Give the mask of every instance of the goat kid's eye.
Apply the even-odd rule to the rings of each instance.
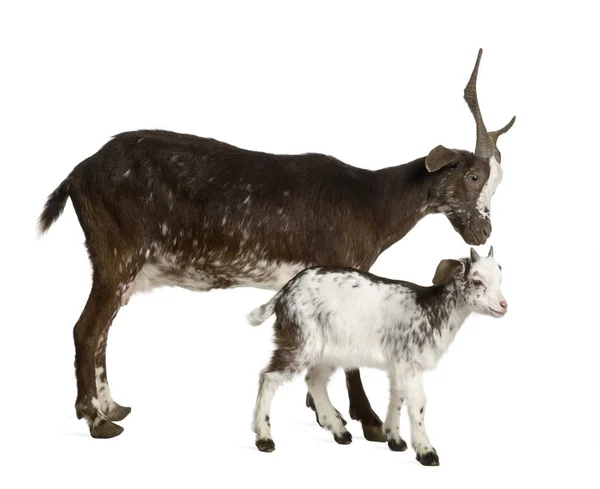
[[[481,286],[482,284],[483,283],[479,280],[475,280],[472,282],[474,286]]]

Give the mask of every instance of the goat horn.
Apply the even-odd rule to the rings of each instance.
[[[464,98],[476,122],[477,137],[476,141],[475,156],[483,158],[489,158],[494,155],[495,145],[485,126],[480,110],[476,90],[476,86],[478,71],[482,54],[482,49],[479,49],[477,60],[469,81],[464,90]],[[506,127],[501,130],[505,129],[506,132],[510,127]],[[502,133],[499,131],[498,136]]]
[[[516,119],[515,115],[503,128],[496,131],[489,132],[488,134],[492,140],[494,144],[495,145],[496,145],[498,137],[503,134],[507,132],[513,125]]]
[[[470,254],[471,260],[474,264],[477,260],[479,260],[480,257],[476,250],[474,248],[470,248]]]
[[[490,251],[489,249],[488,257],[494,257],[494,253],[493,246],[490,246]]]

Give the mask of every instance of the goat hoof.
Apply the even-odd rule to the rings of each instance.
[[[391,451],[401,452],[406,450],[407,448],[407,444],[401,437],[398,441],[391,439],[393,440],[388,440],[388,446]]]
[[[362,424],[363,433],[366,440],[373,442],[387,442],[387,437],[383,431],[382,425],[368,425]]]
[[[257,447],[259,451],[269,453],[274,451],[275,449],[275,445],[272,439],[258,439],[260,440],[256,440],[256,447]]]
[[[334,434],[334,439],[336,443],[343,445],[347,445],[351,443],[352,441],[352,436],[350,432],[346,431],[345,431],[338,435]]]
[[[417,454],[416,458],[418,462],[425,466],[439,466],[439,458],[434,448],[432,451],[427,452],[423,454]]]
[[[387,442],[387,436],[383,431],[383,424],[375,412],[369,407],[366,409],[359,410],[352,406],[350,408],[350,413],[351,419],[360,421],[362,425],[363,433],[366,440],[374,442]]]
[[[90,433],[93,438],[106,439],[115,437],[121,434],[125,430],[120,426],[113,423],[107,419],[101,419],[98,423],[92,422],[92,426],[90,428]]]
[[[121,421],[130,414],[132,408],[128,407],[121,406],[115,403],[114,405],[106,414],[109,420],[114,421]]]

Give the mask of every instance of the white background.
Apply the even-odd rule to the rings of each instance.
[[[598,29],[592,4],[572,1],[563,9],[550,3],[423,2],[305,3],[100,3],[97,7],[51,2],[3,4],[0,20],[1,227],[0,414],[0,488],[16,488],[353,487],[536,487],[567,483],[571,487],[598,487],[598,359],[598,254],[596,200],[598,176]],[[195,293],[174,288],[136,296],[119,314],[111,331],[108,354],[109,379],[116,402],[133,408],[122,435],[112,440],[92,440],[84,422],[76,419],[72,329],[87,299],[91,271],[72,204],[43,240],[37,238],[35,224],[47,196],[78,163],[95,152],[115,133],[144,128],[161,128],[216,138],[244,148],[280,153],[325,152],[359,167],[375,169],[411,161],[438,145],[474,150],[475,126],[462,95],[480,46],[484,49],[479,81],[480,104],[489,130],[500,128],[516,113],[516,125],[500,139],[505,177],[492,202],[493,245],[504,272],[503,291],[510,305],[506,318],[471,317],[438,367],[426,377],[428,431],[442,463],[437,469],[419,466],[412,450],[393,454],[386,445],[365,442],[358,422],[348,423],[355,442],[339,447],[304,406],[305,386],[301,376],[278,392],[271,414],[276,451],[269,455],[257,452],[250,426],[259,372],[271,354],[271,322],[255,330],[245,323],[245,314],[272,296],[267,290],[243,289]],[[429,216],[375,263],[374,273],[429,285],[439,259],[464,256],[469,250],[443,216]],[[381,371],[363,370],[363,382],[377,414],[385,416],[388,380]],[[349,420],[343,374],[338,372],[329,386],[334,403]],[[402,434],[409,441],[407,420],[403,410]]]

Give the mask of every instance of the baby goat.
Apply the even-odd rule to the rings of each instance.
[[[470,257],[459,260],[442,260],[437,267],[431,287],[423,287],[408,282],[391,280],[353,269],[340,267],[312,267],[301,272],[290,281],[266,304],[248,314],[249,323],[256,326],[275,313],[276,319],[274,326],[276,347],[269,365],[261,372],[253,424],[258,450],[268,452],[273,451],[275,446],[270,433],[269,410],[274,393],[282,383],[305,369],[308,389],[314,400],[319,424],[332,432],[337,443],[350,444],[352,438],[331,403],[326,390],[327,381],[337,367],[349,368],[372,367],[387,370],[390,381],[390,399],[384,428],[390,450],[403,451],[408,447],[400,435],[399,420],[402,403],[406,400],[411,426],[411,441],[419,462],[424,465],[439,465],[439,458],[429,439],[424,426],[425,397],[421,377],[422,372],[434,368],[471,311],[500,318],[506,313],[507,304],[500,290],[501,268],[493,257],[492,247],[487,258],[481,258],[472,247]]]

